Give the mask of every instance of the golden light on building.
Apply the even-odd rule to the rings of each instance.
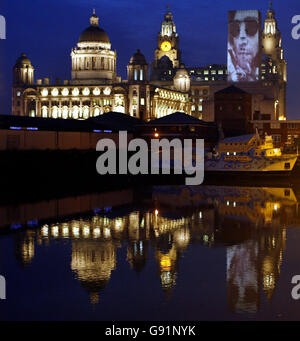
[[[97,86],[97,88],[94,88],[93,93],[95,96],[99,96],[100,94],[100,90]]]
[[[80,234],[80,230],[78,226],[73,226],[72,229],[73,236],[76,238],[79,238]]]
[[[42,236],[44,237],[48,237],[49,230],[48,225],[44,225],[41,230]]]
[[[48,96],[48,89],[44,88],[41,92],[41,95],[44,97]]]
[[[55,226],[52,226],[51,229],[51,233],[53,237],[58,237],[59,235],[59,228],[56,224]]]
[[[65,87],[62,91],[62,95],[64,96],[68,96],[69,94],[69,90],[66,88]]]
[[[90,92],[89,88],[85,87],[87,88],[84,88],[82,92],[84,96],[88,96],[90,93]]]
[[[86,225],[85,227],[84,225],[83,232],[84,237],[89,237],[90,235],[90,227]]]
[[[101,231],[99,227],[96,227],[93,231],[93,235],[95,238],[99,238],[101,234]]]
[[[72,91],[72,95],[74,96],[78,96],[79,94],[79,89],[78,88],[74,88]]]
[[[53,88],[55,89],[52,89],[51,94],[53,96],[58,96],[59,92],[57,88]]]
[[[163,255],[160,260],[160,266],[162,271],[170,271],[171,267],[171,258],[167,255]]]

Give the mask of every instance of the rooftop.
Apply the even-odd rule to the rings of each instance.
[[[147,123],[150,125],[157,125],[164,124],[168,125],[181,124],[207,124],[207,125],[211,124],[211,123],[203,121],[190,115],[186,114],[182,112],[176,112],[172,114],[170,114],[161,118],[155,119]]]
[[[247,93],[243,90],[233,85],[232,85],[228,87],[223,89],[216,92],[216,94],[245,94]]]
[[[246,135],[242,135],[233,137],[229,137],[224,139],[219,142],[222,143],[247,143],[256,135],[254,134],[250,134]]]

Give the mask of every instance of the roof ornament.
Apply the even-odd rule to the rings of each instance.
[[[90,25],[93,26],[99,26],[99,18],[97,17],[95,9],[93,9],[93,14],[90,19]]]

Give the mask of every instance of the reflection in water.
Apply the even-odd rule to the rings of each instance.
[[[189,246],[199,244],[209,247],[226,247],[226,253],[227,303],[229,311],[238,312],[246,312],[253,313],[259,310],[261,288],[268,301],[272,299],[280,274],[280,269],[286,242],[286,228],[298,221],[298,204],[293,190],[289,188],[223,187],[211,186],[188,187],[180,186],[173,187],[153,187],[151,204],[140,202],[138,206],[115,207],[108,211],[88,218],[59,222],[20,232],[14,233],[16,258],[24,265],[29,264],[38,254],[35,250],[35,242],[39,245],[47,245],[56,240],[67,239],[72,241],[71,268],[75,277],[88,292],[92,303],[99,302],[99,294],[108,284],[114,271],[118,270],[117,257],[117,249],[126,244],[126,258],[131,268],[138,273],[142,272],[148,260],[149,252],[153,248],[162,288],[169,298],[180,273],[179,260],[186,253]]]

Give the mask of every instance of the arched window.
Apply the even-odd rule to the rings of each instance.
[[[53,106],[51,109],[52,113],[52,118],[57,118],[58,116],[58,107],[57,106]]]
[[[78,119],[79,115],[79,107],[77,106],[73,106],[72,111],[72,116],[74,119]]]
[[[48,116],[48,110],[47,106],[43,106],[42,109],[42,117],[47,118]]]
[[[83,111],[83,118],[87,119],[89,116],[89,107],[88,106],[84,106]]]
[[[69,110],[67,106],[64,106],[62,110],[62,117],[65,119],[69,118],[68,117],[68,112]]]

